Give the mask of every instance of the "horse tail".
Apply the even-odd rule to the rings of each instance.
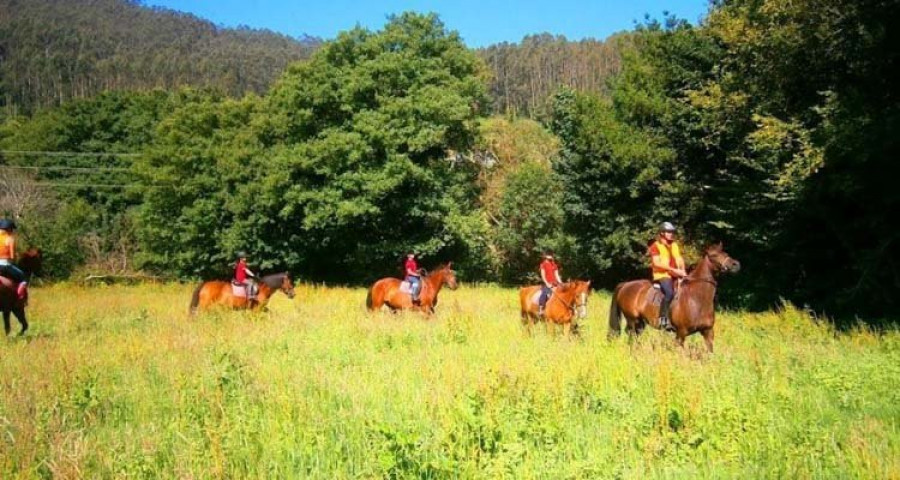
[[[373,294],[372,292],[374,288],[374,284],[368,291],[367,293],[366,302],[366,306],[368,310],[373,310],[373,300],[372,296]]]
[[[620,322],[621,318],[621,310],[617,298],[623,284],[619,284],[613,292],[611,300],[609,316],[609,326],[608,339],[612,340],[621,334],[621,326]]]
[[[199,305],[200,293],[202,289],[205,284],[201,283],[193,292],[191,300],[190,307],[189,311],[190,315],[194,315],[196,313],[198,305]]]

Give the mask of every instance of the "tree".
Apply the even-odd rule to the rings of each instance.
[[[472,145],[480,105],[485,104],[482,63],[463,44],[456,32],[448,32],[435,15],[405,14],[391,18],[381,33],[358,28],[344,33],[321,49],[307,62],[293,65],[261,101],[215,101],[186,106],[161,126],[160,136],[145,172],[156,181],[174,185],[146,193],[142,224],[147,265],[167,266],[185,274],[209,274],[240,249],[248,250],[263,267],[290,267],[322,279],[357,281],[396,272],[399,255],[412,248],[431,260],[472,259],[471,253],[486,247],[485,222],[473,208],[477,199],[476,178],[478,166],[447,153],[466,150]],[[482,262],[473,261],[470,270]]]

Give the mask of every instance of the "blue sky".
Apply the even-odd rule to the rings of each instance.
[[[708,0],[597,0],[593,1],[561,0],[405,0],[360,1],[353,0],[302,1],[298,0],[144,0],[145,4],[165,7],[190,13],[224,26],[246,25],[255,28],[265,28],[295,37],[304,34],[330,39],[340,32],[358,24],[376,31],[383,26],[387,15],[404,11],[437,12],[450,29],[457,30],[470,47],[479,47],[504,41],[517,42],[525,35],[545,32],[564,35],[573,41],[588,37],[603,39],[614,32],[630,29],[648,13],[659,18],[664,10],[696,24],[707,10]]]

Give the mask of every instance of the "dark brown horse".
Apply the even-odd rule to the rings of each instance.
[[[198,309],[206,309],[212,306],[218,305],[234,309],[247,309],[258,310],[263,309],[274,293],[280,290],[289,298],[294,298],[295,292],[290,276],[287,272],[268,275],[260,278],[259,289],[255,301],[250,302],[246,296],[234,296],[231,281],[207,281],[198,286],[193,293],[189,312],[194,315]]]
[[[402,280],[390,277],[378,280],[369,289],[366,300],[366,306],[371,311],[381,309],[385,304],[393,311],[406,309],[419,310],[429,315],[433,313],[437,302],[437,297],[442,287],[446,285],[454,291],[458,286],[455,272],[451,267],[451,262],[441,266],[423,278],[418,305],[412,303],[411,294],[401,290]]]
[[[715,317],[714,306],[715,293],[717,288],[716,275],[722,272],[738,272],[741,264],[729,256],[720,243],[707,248],[703,258],[684,280],[671,305],[671,322],[675,330],[677,341],[682,347],[687,336],[698,332],[702,334],[709,352],[713,351]],[[617,337],[620,333],[620,317],[623,313],[627,321],[626,330],[630,336],[640,334],[647,324],[659,329],[659,310],[662,294],[649,280],[636,280],[619,284],[614,291],[610,309],[609,322],[609,338]]]
[[[578,335],[578,325],[577,320],[584,319],[587,315],[587,302],[590,290],[590,281],[572,281],[560,285],[555,289],[545,305],[543,317],[539,316],[539,307],[537,299],[542,286],[531,286],[520,288],[520,310],[522,323],[530,334],[534,325],[541,320],[546,320],[548,329],[553,325],[561,325],[567,334]]]
[[[14,314],[22,327],[18,335],[23,335],[27,331],[29,327],[26,316],[25,309],[28,300],[27,298],[19,299],[17,295],[17,288],[13,281],[4,277],[0,277],[0,310],[3,316],[5,334],[8,336],[11,330],[10,313]],[[42,261],[42,253],[40,249],[35,248],[31,248],[21,255],[17,264],[21,270],[25,273],[26,280],[30,281],[33,275],[40,272]]]

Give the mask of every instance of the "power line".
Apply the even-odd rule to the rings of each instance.
[[[82,171],[86,172],[99,171],[132,171],[132,168],[122,167],[77,167],[55,166],[20,166],[0,165],[0,169],[27,170],[47,170],[70,171]]]
[[[108,184],[86,183],[70,183],[48,182],[35,182],[28,185],[39,187],[52,187],[75,188],[127,188],[131,187],[140,188],[160,188],[168,185],[151,185],[129,184]]]
[[[49,151],[5,150],[0,150],[0,154],[5,155],[45,156],[78,156],[101,157],[137,157],[143,155],[140,153],[136,153],[94,152],[81,152],[59,151]]]

